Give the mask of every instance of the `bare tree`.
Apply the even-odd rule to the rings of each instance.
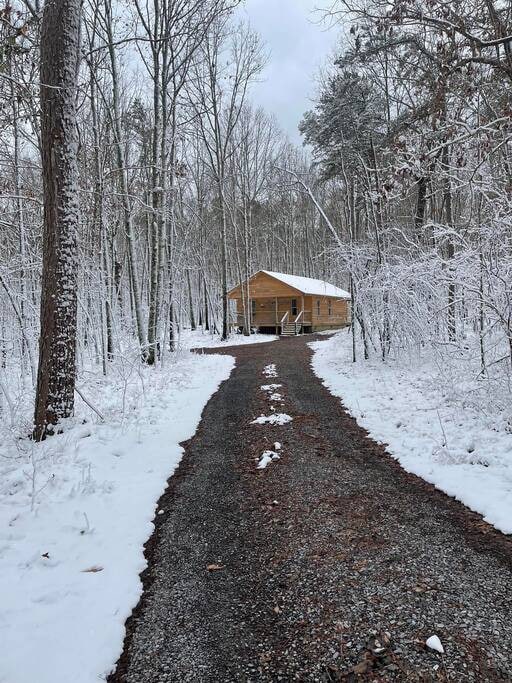
[[[207,159],[217,187],[218,212],[220,228],[222,299],[222,338],[227,339],[229,329],[228,301],[227,297],[228,285],[227,242],[228,214],[226,203],[226,176],[228,159],[231,152],[231,143],[245,103],[249,86],[263,67],[264,56],[259,36],[241,24],[235,32],[228,32],[227,18],[214,23],[204,43],[201,61],[197,68],[196,85],[192,101],[196,108],[199,127],[207,155]],[[224,60],[229,65],[224,67]]]

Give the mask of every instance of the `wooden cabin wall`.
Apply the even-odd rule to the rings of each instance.
[[[329,297],[324,297],[312,296],[312,318],[313,326],[317,328],[325,328],[334,327],[347,324],[349,321],[349,303],[347,300],[335,299],[330,299],[331,303],[331,314],[329,317]],[[318,314],[318,302],[320,302],[320,309]]]

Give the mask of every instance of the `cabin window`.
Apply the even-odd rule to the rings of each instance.
[[[328,315],[331,316],[332,316],[332,301],[330,300],[328,300]]]
[[[294,316],[298,315],[297,314],[297,299],[292,299],[291,302],[291,314]]]
[[[252,317],[254,318],[256,315],[256,302],[255,300],[251,300],[251,309]]]
[[[320,300],[317,300],[317,316],[320,316]]]

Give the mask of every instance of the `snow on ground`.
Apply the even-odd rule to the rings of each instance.
[[[282,402],[283,398],[283,395],[277,392],[276,392],[269,395],[269,398],[271,401]]]
[[[231,334],[227,341],[221,341],[219,334],[212,334],[201,329],[194,331],[187,329],[183,329],[178,338],[177,345],[180,349],[203,348],[213,348],[271,342],[279,339],[278,336],[267,334],[251,334],[249,337],[242,334]]]
[[[265,377],[270,378],[275,378],[278,376],[277,373],[276,365],[274,364],[269,364],[264,367],[264,368],[262,372]]]
[[[265,450],[260,457],[257,467],[257,469],[264,469],[272,462],[276,460],[280,459],[279,454],[274,451],[269,450]]]
[[[67,425],[64,433],[37,445],[26,438],[30,423],[32,392],[20,393],[17,422],[10,427],[0,425],[0,629],[0,679],[1,683],[94,683],[105,678],[121,652],[124,635],[124,623],[141,595],[140,573],[144,568],[143,545],[152,532],[156,503],[183,454],[179,443],[193,435],[207,400],[230,373],[235,359],[226,356],[183,353],[167,359],[165,368],[140,368],[140,362],[118,362],[107,380],[96,372],[82,373],[79,385],[84,395],[103,413],[106,422],[99,424],[97,417],[77,398],[77,417]]]
[[[468,382],[464,386],[462,369],[445,365],[437,368],[433,360],[415,357],[406,362],[371,360],[351,363],[351,336],[345,331],[326,340],[311,343],[314,353],[312,364],[314,371],[332,393],[340,398],[347,409],[374,439],[387,445],[389,453],[408,471],[418,475],[484,516],[485,520],[505,533],[512,533],[512,436],[508,419],[511,413],[501,414],[498,409],[489,410],[483,401],[474,400],[476,388]]]
[[[269,416],[262,415],[251,422],[253,424],[261,424],[284,425],[294,419],[285,413],[274,413]],[[274,447],[275,451],[269,450],[265,450],[261,456],[256,469],[264,469],[272,462],[280,459],[280,454],[276,451],[280,451],[282,447],[280,442],[275,442]],[[267,385],[261,385],[261,389],[266,392],[269,400],[275,400],[281,402],[283,399],[282,395],[273,391],[283,385],[280,384],[269,384]],[[264,367],[263,374],[269,377],[277,377],[277,372],[275,364],[271,364]],[[271,404],[270,408],[273,412],[276,409]]]
[[[251,422],[251,424],[261,424],[282,425],[286,424],[292,421],[294,419],[286,413],[274,413],[273,415],[267,416],[262,415]]]
[[[268,397],[270,401],[281,402],[283,401],[283,395],[279,392],[275,390],[283,386],[280,384],[270,384],[268,385],[261,385],[261,389],[266,392]],[[273,411],[273,409],[275,408],[271,407]]]

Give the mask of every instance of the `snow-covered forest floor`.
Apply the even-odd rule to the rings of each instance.
[[[360,425],[366,428],[372,438],[387,445],[389,453],[409,472],[416,474],[484,516],[485,520],[504,533],[512,533],[512,431],[510,397],[505,388],[479,376],[478,357],[469,339],[464,356],[458,348],[453,354],[423,351],[398,359],[388,358],[385,364],[379,359],[351,363],[351,334],[344,330],[326,341],[313,342],[313,369],[332,393],[342,399],[343,404]]]
[[[121,653],[125,622],[141,593],[139,574],[145,566],[143,545],[152,532],[156,503],[183,453],[179,443],[193,436],[206,401],[230,373],[235,361],[229,356],[197,355],[182,351],[167,357],[162,368],[142,367],[135,354],[114,360],[106,378],[99,367],[92,365],[78,375],[78,387],[84,396],[103,417],[103,421],[77,396],[76,416],[68,422],[63,433],[39,444],[29,439],[34,399],[28,378],[25,387],[18,384],[16,367],[2,371],[4,386],[12,404],[9,419],[0,425],[0,592],[3,601],[0,616],[0,682],[5,683],[54,683],[66,670],[74,683],[101,679]]]
[[[181,349],[206,348],[212,348],[270,342],[278,339],[276,335],[254,333],[247,337],[242,334],[231,334],[228,340],[222,342],[219,334],[212,334],[200,328],[194,331],[184,327],[177,339],[177,347]]]

